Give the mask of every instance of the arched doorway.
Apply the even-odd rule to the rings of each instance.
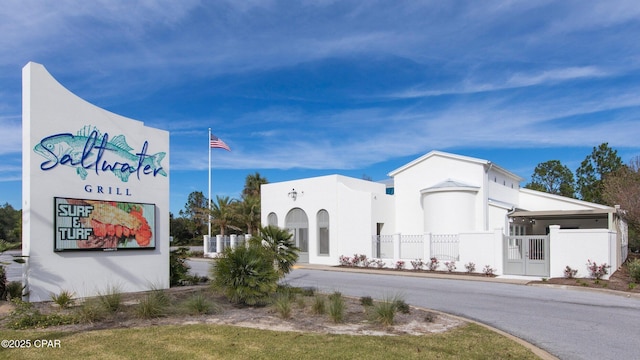
[[[285,228],[289,230],[293,234],[293,238],[297,247],[300,249],[298,262],[303,263],[309,263],[308,245],[309,239],[308,218],[303,209],[295,208],[288,212],[285,219]]]

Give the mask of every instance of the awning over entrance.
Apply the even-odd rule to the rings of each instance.
[[[508,214],[511,229],[510,233],[514,235],[531,234],[547,234],[550,225],[560,225],[562,229],[614,229],[614,220],[617,209],[591,209],[587,210],[564,210],[533,211],[517,210]]]
[[[538,211],[517,210],[509,214],[509,217],[525,217],[542,219],[543,218],[594,218],[607,217],[611,213],[616,213],[616,209],[594,209],[590,210],[560,210]]]

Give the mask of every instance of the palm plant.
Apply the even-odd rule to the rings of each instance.
[[[231,224],[237,219],[237,213],[234,209],[234,205],[236,201],[227,196],[224,197],[216,196],[216,202],[212,204],[210,211],[212,219],[212,223],[220,227],[220,234],[224,236],[226,233],[226,229],[231,228],[237,230],[241,230]]]
[[[259,237],[253,237],[250,241],[255,245],[260,244],[273,254],[274,262],[280,276],[283,276],[289,273],[298,259],[299,248],[296,247],[293,239],[293,235],[286,230],[275,226],[269,226],[261,228]]]
[[[260,224],[260,212],[261,208],[259,196],[251,195],[243,195],[243,200],[237,205],[238,217],[239,221],[246,227],[248,234],[253,234],[255,229],[259,228]]]
[[[255,196],[260,197],[260,188],[262,184],[266,184],[268,183],[267,179],[262,177],[257,171],[254,175],[247,175],[245,181],[245,185],[243,191],[243,197],[248,195],[249,196]]]
[[[250,245],[249,247],[226,248],[212,269],[213,280],[212,285],[221,290],[229,300],[237,304],[256,305],[266,304],[271,296],[277,289],[278,274],[273,265],[273,258],[263,246]]]

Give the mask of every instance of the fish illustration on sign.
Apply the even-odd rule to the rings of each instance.
[[[101,134],[96,127],[86,125],[74,135],[70,133],[55,134],[44,138],[34,147],[34,151],[47,160],[40,164],[40,168],[45,171],[51,170],[60,165],[65,165],[76,169],[76,173],[84,180],[87,176],[89,171],[93,171],[98,175],[103,172],[111,172],[123,182],[127,182],[131,174],[135,174],[138,179],[143,175],[150,175],[154,177],[158,175],[168,176],[160,163],[166,155],[165,151],[151,155],[147,155],[148,142],[145,141],[140,151],[136,152],[127,143],[124,135],[119,135],[110,140],[108,133]]]

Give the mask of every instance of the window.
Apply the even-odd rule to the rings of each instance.
[[[522,225],[515,224],[511,224],[509,228],[509,235],[512,236],[522,236],[526,235],[526,228]]]
[[[278,225],[278,221],[277,216],[274,212],[268,214],[267,223],[267,225],[272,226],[276,226]]]
[[[329,255],[329,213],[325,210],[321,210],[317,213],[318,239],[318,251],[319,255]]]

